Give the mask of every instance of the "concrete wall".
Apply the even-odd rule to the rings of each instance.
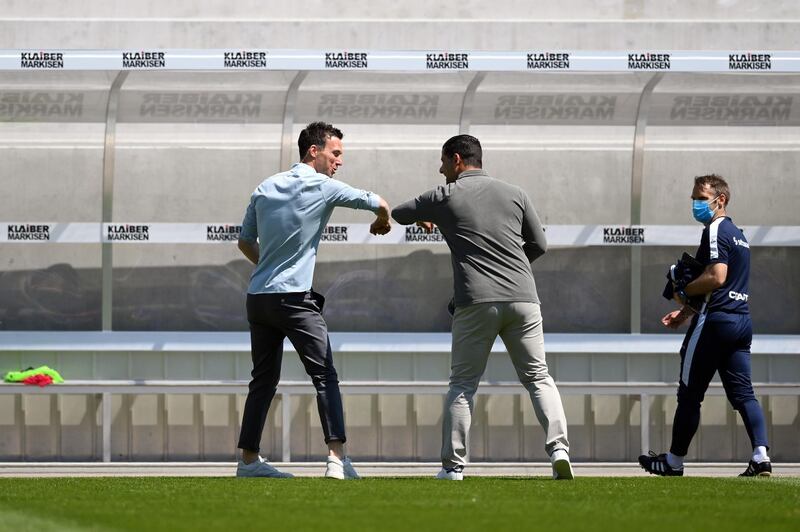
[[[755,3],[743,0],[668,3],[642,0],[573,0],[566,2],[528,2],[523,0],[494,2],[489,11],[484,1],[468,1],[380,3],[360,2],[339,3],[334,7],[320,0],[298,3],[285,0],[265,3],[254,0],[233,3],[207,0],[202,2],[104,2],[97,0],[74,2],[7,0],[0,16],[0,48],[220,48],[233,47],[308,48],[469,49],[500,50],[533,48],[556,49],[797,49],[799,41],[797,4],[775,0]]]
[[[311,19],[327,17],[333,20],[352,19],[376,19],[399,20],[412,18],[470,20],[494,19],[555,20],[701,20],[715,18],[722,21],[749,20],[757,21],[791,19],[797,14],[796,6],[784,0],[765,0],[756,4],[742,0],[711,0],[697,4],[689,2],[675,2],[670,5],[644,0],[567,0],[559,3],[519,0],[504,0],[493,5],[490,11],[481,0],[443,0],[435,3],[413,0],[402,3],[376,3],[355,1],[336,5],[334,9],[325,0],[308,0],[301,4],[288,0],[272,0],[267,3],[257,0],[244,0],[234,3],[227,3],[216,0],[176,0],[165,5],[150,1],[133,3],[120,1],[78,0],[67,5],[57,0],[6,0],[4,7],[4,18],[25,18],[38,19],[52,17],[93,18],[105,19],[126,18],[157,19],[161,18],[230,20],[250,18],[261,20]]]

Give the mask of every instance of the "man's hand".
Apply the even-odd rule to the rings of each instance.
[[[384,235],[390,232],[391,228],[391,224],[388,219],[378,218],[370,225],[370,233],[374,235]]]
[[[689,315],[684,309],[680,309],[671,312],[667,314],[661,319],[661,323],[666,327],[672,329],[676,329],[686,321]]]
[[[423,221],[419,221],[415,223],[419,227],[423,228],[427,233],[432,233],[435,229],[435,225],[431,222]]]
[[[377,217],[370,227],[370,233],[374,235],[384,235],[390,232],[391,228],[390,216],[391,210],[387,202],[382,198],[380,198],[380,205],[378,209],[375,213]]]

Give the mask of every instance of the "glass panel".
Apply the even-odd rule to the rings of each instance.
[[[322,119],[341,127],[344,133],[345,164],[335,177],[356,187],[377,192],[393,207],[445,181],[438,172],[441,143],[457,133],[464,92],[474,74],[433,74],[316,72],[310,74],[301,87],[298,102],[298,111],[293,140],[308,122]],[[331,331],[449,331],[450,321],[446,308],[452,294],[452,273],[447,246],[433,244],[411,245],[349,245],[345,247],[321,244],[315,275],[315,289],[326,294],[325,316]],[[340,208],[332,216],[331,223],[368,223],[374,218],[371,213]]]
[[[108,92],[115,75],[110,72],[4,72],[0,78],[0,147],[3,163],[0,168],[0,221],[26,225],[57,222],[101,222],[103,153]],[[13,243],[0,246],[0,330],[90,330],[100,328],[100,270],[101,256],[99,244]]]
[[[491,175],[522,187],[532,200],[545,225],[578,224],[624,225],[630,221],[632,151],[637,107],[641,93],[651,75],[645,74],[492,73],[481,83],[475,98],[475,113],[471,133],[480,139],[484,148],[484,166]],[[533,267],[548,332],[628,332],[630,325],[630,252],[628,247],[585,248],[551,249]]]
[[[425,74],[342,72],[312,72],[300,87],[291,138],[291,160],[296,160],[296,137],[307,122],[325,119],[344,130],[345,164],[336,179],[382,194],[393,206],[443,182],[438,170],[441,143],[458,132],[463,117],[485,148],[484,167],[494,176],[525,188],[546,225],[577,224],[626,225],[629,221],[633,136],[639,97],[651,74],[488,73],[462,118],[463,95],[476,73]],[[116,141],[113,222],[240,223],[250,193],[260,181],[279,170],[284,107],[295,72],[131,72],[121,91]],[[714,171],[727,177],[732,187],[731,215],[738,225],[800,225],[795,206],[800,202],[795,176],[800,148],[799,75],[667,73],[655,89],[647,116],[642,223],[692,225],[688,200],[693,176]],[[114,72],[5,72],[0,79],[0,144],[5,160],[0,167],[0,222],[101,222],[105,113]],[[251,268],[233,244],[114,244],[114,328],[120,330],[245,330],[244,296]],[[325,314],[333,331],[448,331],[451,322],[445,308],[453,290],[450,257],[445,245],[321,245],[314,287],[328,296]],[[87,330],[100,329],[100,244],[13,243],[0,245],[0,329]],[[626,247],[552,249],[533,266],[549,332],[628,332],[630,319],[630,250]],[[791,280],[797,277],[800,259],[794,248],[753,248],[753,318],[758,333],[797,333],[799,324]],[[642,332],[663,332],[657,320],[671,305],[660,298],[665,267],[683,250],[651,247],[643,249]],[[338,208],[332,223],[369,223],[371,214]]]
[[[647,130],[642,215],[644,224],[692,224],[690,197],[693,176],[714,173],[724,176],[731,186],[731,201],[729,213],[739,225],[799,225],[800,221],[796,207],[800,199],[800,189],[797,185],[796,170],[800,164],[800,75],[709,75],[673,73],[665,77],[654,91],[652,111]]]
[[[755,75],[671,73],[656,87],[646,136],[642,218],[645,224],[693,225],[690,198],[694,176],[715,173],[724,176],[731,188],[731,201],[728,213],[737,225],[800,225],[800,217],[796,207],[800,201],[800,189],[797,185],[796,169],[800,164],[800,76],[784,74]],[[751,308],[755,334],[797,334],[800,330],[800,307],[796,303],[800,294],[792,281],[800,272],[800,255],[797,248],[753,247],[751,255]],[[665,332],[658,319],[675,306],[661,298],[666,268],[685,251],[695,254],[696,244],[687,249],[669,248],[644,249],[642,332]]]
[[[113,220],[121,222],[240,223],[250,195],[260,181],[279,170],[281,132],[286,94],[295,72],[196,73],[132,72],[121,91],[117,141]],[[114,246],[114,291],[113,328],[119,330],[246,330],[244,300],[250,268],[237,249],[235,242],[220,244],[118,244]]]

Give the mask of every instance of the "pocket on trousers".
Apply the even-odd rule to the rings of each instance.
[[[310,292],[312,297],[312,299],[318,308],[319,312],[322,313],[324,307],[325,301],[325,297],[321,294],[317,292],[312,289]]]

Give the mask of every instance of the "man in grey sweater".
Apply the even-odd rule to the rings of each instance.
[[[492,178],[482,168],[482,148],[477,138],[467,135],[458,135],[448,140],[442,147],[440,172],[446,177],[446,183],[395,208],[391,214],[398,223],[406,225],[415,223],[431,231],[436,224],[450,248],[454,278],[454,313],[452,329],[452,357],[450,387],[444,406],[442,468],[436,478],[450,480],[462,480],[468,454],[467,444],[475,393],[486,366],[491,349],[498,334],[504,343],[521,382],[529,392],[536,415],[546,434],[545,450],[551,458],[554,479],[573,479],[573,473],[568,454],[567,425],[560,396],[546,365],[540,305],[530,264],[546,252],[546,240],[540,220],[526,193],[520,188]]]

